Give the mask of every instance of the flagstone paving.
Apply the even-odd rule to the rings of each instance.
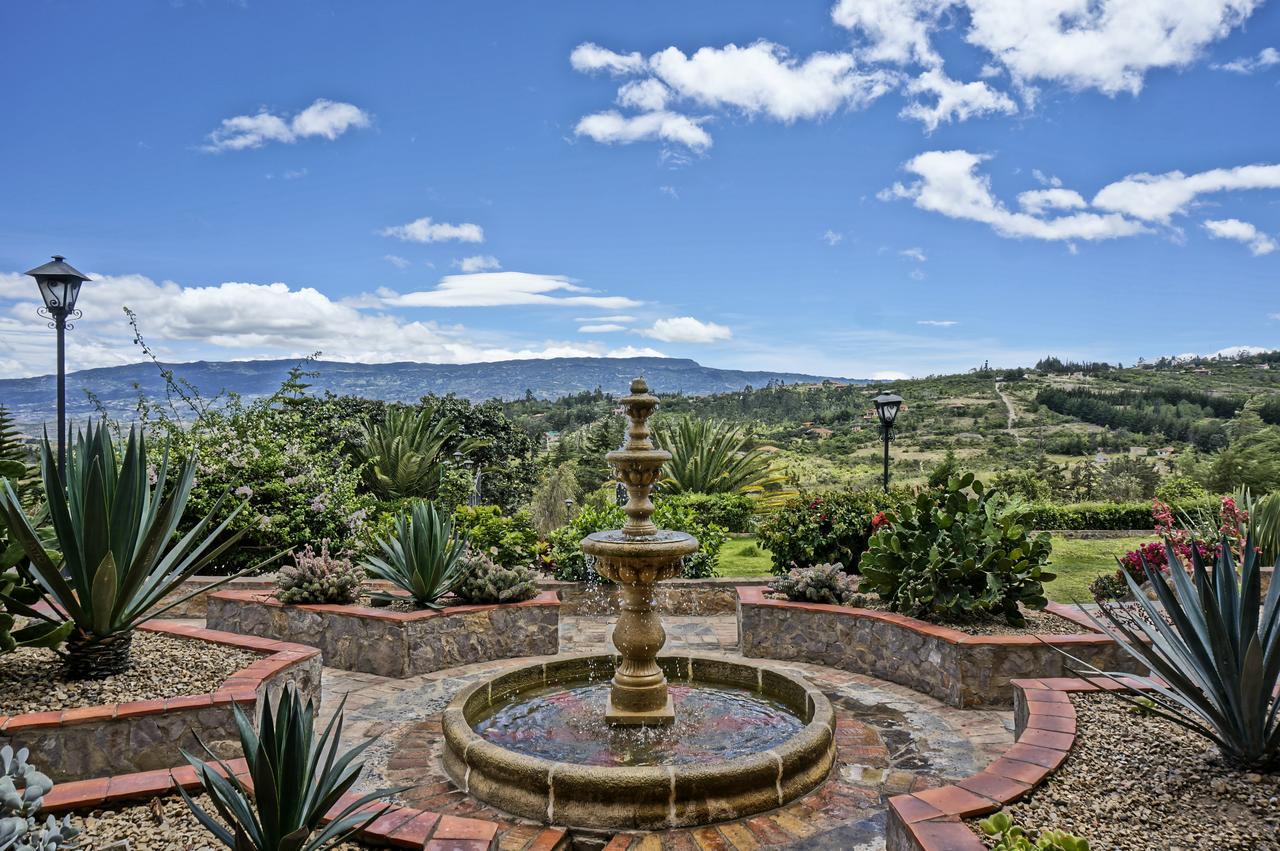
[[[870,851],[884,848],[885,801],[892,795],[938,785],[975,773],[995,759],[1012,741],[1012,716],[1010,712],[955,709],[904,687],[860,675],[814,665],[778,662],[775,667],[809,679],[829,696],[837,712],[837,765],[827,782],[807,796],[770,813],[710,827],[643,834],[619,834],[608,844],[608,851],[670,849],[717,849],[794,848]],[[324,674],[324,708],[331,712],[345,696],[347,725],[343,738],[352,741],[378,734],[379,742],[369,750],[364,785],[369,788],[391,785],[412,787],[400,796],[406,804],[452,814],[483,817],[502,823],[501,849],[525,849],[536,832],[533,825],[465,797],[444,775],[440,762],[440,713],[455,693],[470,683],[533,660],[519,659],[457,668],[400,680],[326,668]],[[664,653],[737,654],[735,617],[667,617],[663,618],[669,637]],[[612,631],[613,618],[569,616],[561,618],[561,653],[602,652]]]

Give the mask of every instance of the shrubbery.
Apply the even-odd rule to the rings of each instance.
[[[717,525],[731,533],[744,533],[752,531],[752,521],[755,510],[755,502],[751,497],[744,494],[718,494],[684,493],[660,497],[659,504],[669,503],[682,506],[691,510],[697,522],[704,525]]]
[[[1104,502],[1064,504],[1036,503],[1026,507],[1025,522],[1030,528],[1045,530],[1130,530],[1151,528],[1151,501],[1142,502],[1108,503]],[[1197,514],[1205,512],[1216,512],[1219,503],[1211,498],[1183,502],[1174,506],[1175,512]]]
[[[848,570],[856,572],[870,536],[872,519],[879,512],[893,510],[911,498],[906,491],[892,490],[888,495],[878,490],[850,490],[821,495],[802,495],[759,523],[758,535],[761,545],[772,553],[774,574],[784,574],[792,568],[839,562]]]
[[[538,535],[528,511],[521,510],[512,515],[504,515],[498,506],[482,505],[478,506],[461,506],[454,511],[455,526],[467,536],[470,546],[474,551],[485,554],[500,566],[509,568],[531,566],[537,560],[540,548]]]
[[[1055,577],[1045,569],[1051,549],[1049,534],[1030,534],[1024,520],[1024,504],[997,491],[988,491],[969,473],[951,479],[945,487],[921,492],[914,502],[901,507],[871,538],[862,562],[864,589],[875,591],[895,611],[925,619],[959,622],[1001,617],[1014,626],[1026,622],[1018,606],[1041,610],[1047,603],[1042,584]]]

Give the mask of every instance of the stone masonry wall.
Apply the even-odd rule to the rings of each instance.
[[[443,610],[406,613],[368,607],[327,605],[282,605],[264,593],[245,591],[216,592],[209,597],[207,615],[210,627],[239,633],[274,638],[320,648],[326,666],[393,677],[405,677],[494,659],[555,654],[559,646],[559,605],[554,593],[548,591],[531,601],[515,604],[452,607]]]

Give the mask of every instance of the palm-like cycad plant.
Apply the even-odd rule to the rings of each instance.
[[[407,509],[395,518],[393,534],[376,542],[382,554],[366,556],[363,565],[371,576],[387,581],[411,595],[418,607],[439,608],[441,599],[458,585],[465,576],[466,535],[456,534],[451,516],[438,511],[433,502],[416,499]],[[387,602],[395,596],[384,593],[374,593],[375,597]]]
[[[1149,667],[1155,678],[1141,678],[1152,711],[1215,742],[1227,761],[1245,767],[1273,767],[1280,761],[1280,698],[1280,581],[1272,581],[1264,600],[1261,593],[1260,558],[1249,533],[1240,570],[1225,539],[1211,574],[1193,547],[1192,572],[1189,576],[1172,546],[1167,546],[1169,579],[1143,559],[1143,569],[1157,595],[1159,606],[1147,597],[1128,573],[1122,571],[1137,607],[1136,611],[1113,605],[1102,607],[1107,622],[1094,621],[1128,653]]]
[[[76,439],[68,454],[65,487],[60,477],[48,438],[43,442],[42,483],[52,525],[62,561],[54,562],[10,482],[0,480],[0,510],[5,513],[10,536],[20,544],[29,562],[30,576],[59,619],[74,623],[65,648],[67,675],[73,678],[100,678],[127,669],[133,631],[141,622],[185,601],[197,591],[162,606],[161,600],[236,543],[246,530],[227,531],[244,506],[238,506],[215,528],[211,522],[228,496],[224,493],[207,515],[182,536],[175,536],[194,481],[194,458],[188,458],[171,477],[167,450],[151,483],[144,436],[131,430],[120,466],[109,430],[90,424]],[[49,621],[51,617],[34,608],[15,609],[24,616]]]
[[[433,408],[416,409],[390,407],[380,421],[371,421],[362,425],[362,435],[357,450],[365,465],[365,480],[369,488],[382,499],[435,498],[439,489],[445,464],[452,452],[469,453],[482,444],[480,440],[460,437],[460,427],[452,418],[440,414]]]
[[[279,696],[273,716],[268,701],[263,701],[257,730],[237,705],[233,711],[253,787],[252,794],[227,766],[202,742],[215,766],[184,751],[222,822],[209,815],[180,787],[179,792],[197,819],[222,843],[238,851],[320,851],[338,844],[385,813],[386,808],[360,809],[369,803],[400,793],[404,788],[373,791],[351,802],[322,827],[322,820],[359,777],[364,765],[357,757],[377,739],[370,739],[344,752],[340,752],[345,699],[317,739],[315,727],[315,705],[310,699],[304,702],[291,683]]]
[[[659,426],[657,434],[659,444],[673,455],[663,468],[662,489],[663,493],[739,493],[758,494],[785,481],[785,477],[777,470],[768,454],[757,449],[748,449],[749,439],[745,433],[731,424],[721,420],[682,417],[669,427]]]

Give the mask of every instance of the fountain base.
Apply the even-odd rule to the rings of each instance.
[[[457,695],[443,714],[443,768],[459,789],[471,796],[514,815],[553,824],[580,828],[657,830],[726,821],[773,809],[810,792],[826,779],[835,758],[834,711],[824,694],[804,681],[753,662],[691,655],[658,657],[675,711],[672,725],[614,726],[603,718],[616,656],[576,656],[527,666],[475,684]]]
[[[609,704],[604,716],[605,720],[608,724],[620,726],[663,726],[673,724],[675,719],[674,705],[670,694],[666,696],[665,705],[656,709],[646,710],[630,710],[618,704],[617,694],[618,686],[614,684],[614,693],[610,699]],[[665,692],[665,681],[662,688]]]

